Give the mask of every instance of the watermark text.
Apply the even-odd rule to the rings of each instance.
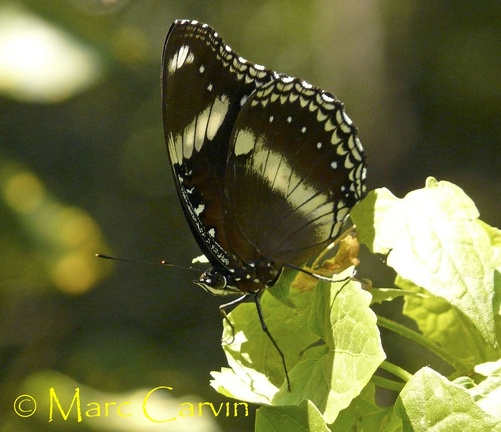
[[[125,419],[135,416],[142,416],[150,422],[159,423],[172,422],[180,419],[198,416],[229,417],[249,417],[249,405],[245,402],[222,402],[217,404],[210,402],[175,402],[171,393],[174,389],[171,387],[162,385],[149,390],[142,398],[140,403],[136,400],[93,400],[87,401],[84,397],[80,388],[76,387],[73,394],[69,394],[65,391],[58,394],[56,388],[52,387],[48,390],[48,404],[38,404],[36,399],[32,396],[27,394],[20,395],[15,399],[13,407],[15,413],[20,417],[30,417],[36,412],[38,406],[48,406],[47,418],[48,422],[57,420],[81,422],[86,418],[116,417]],[[171,398],[165,398],[167,392]]]

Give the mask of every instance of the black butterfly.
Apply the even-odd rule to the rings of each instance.
[[[253,295],[261,317],[258,294],[277,282],[284,265],[300,266],[319,253],[338,236],[351,208],[365,195],[366,162],[364,152],[353,124],[344,111],[343,104],[332,95],[302,80],[284,75],[245,60],[230,48],[210,26],[195,21],[177,20],[171,26],[164,45],[162,78],[164,127],[170,161],[179,197],[187,220],[195,238],[212,265],[195,283],[215,295],[242,294],[240,298],[221,307],[238,303]],[[280,350],[261,319],[262,326],[283,358]]]

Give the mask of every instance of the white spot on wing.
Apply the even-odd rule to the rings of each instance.
[[[355,143],[360,153],[364,153],[362,152],[364,151],[361,143],[358,137],[355,137]],[[360,160],[362,159],[360,156]]]
[[[350,169],[352,169],[354,167],[354,163],[351,161],[349,157],[347,157],[344,162],[344,164],[345,168]]]
[[[168,148],[170,156],[174,164],[180,164],[182,159],[182,138],[179,134],[175,137],[171,134],[169,134],[168,139]]]
[[[182,146],[183,158],[188,159],[192,156],[195,143],[195,130],[196,120],[191,121],[183,131]]]
[[[200,215],[203,211],[205,209],[205,205],[203,204],[201,204],[195,208],[195,214],[196,212],[197,216],[201,216]]]
[[[243,130],[239,130],[235,140],[235,144],[234,151],[235,155],[238,156],[247,154],[253,150],[255,143],[255,137],[251,131],[246,129],[241,129]]]
[[[219,129],[225,118],[229,107],[229,102],[227,96],[223,95],[214,101],[213,106],[209,105],[200,113],[186,126],[181,135],[169,138],[169,150],[171,154],[175,154],[179,163],[183,158],[188,159],[192,157],[194,150],[200,151],[205,139],[212,140]]]
[[[198,152],[204,140],[207,117],[209,109],[207,107],[199,116],[194,118],[185,128],[182,133],[182,135],[177,135],[174,146],[179,162],[183,159],[190,159],[195,147]]]
[[[330,132],[334,130],[337,126],[333,123],[331,119],[328,119],[325,124],[324,127],[324,128],[326,132]]]
[[[170,60],[168,66],[169,74],[172,74],[186,64],[191,64],[194,60],[194,54],[190,51],[189,46],[183,44],[179,49],[173,56]]]
[[[338,123],[340,128],[344,133],[348,134],[352,131],[349,125],[352,123],[347,124],[345,120],[345,113],[340,110],[339,109],[336,113],[336,119]],[[351,123],[351,119],[348,118],[350,121]]]
[[[195,150],[200,151],[205,139],[210,112],[210,106],[208,106],[198,117],[196,120],[197,124],[196,123],[195,142]]]
[[[229,107],[229,101],[227,97],[223,94],[214,101],[208,122],[207,129],[207,139],[212,140],[217,132],[221,126],[227,114]]]
[[[328,95],[324,93],[321,94],[322,99],[323,99],[327,102],[334,102],[334,98],[333,98]]]
[[[352,125],[353,123],[349,116],[343,111],[341,111],[343,117],[345,121],[348,125]]]

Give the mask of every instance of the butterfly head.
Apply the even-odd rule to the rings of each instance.
[[[260,291],[274,284],[277,280],[281,272],[280,268],[278,269],[269,262],[250,263],[241,267],[237,270],[223,267],[214,267],[206,271],[200,276],[199,280],[195,280],[194,283],[200,286],[206,291],[219,296],[223,295],[247,293]]]
[[[203,273],[198,280],[192,281],[197,285],[201,287],[206,291],[214,295],[221,296],[231,294],[236,294],[240,293],[240,290],[228,283],[228,279],[226,275],[224,270],[215,268],[211,268]]]

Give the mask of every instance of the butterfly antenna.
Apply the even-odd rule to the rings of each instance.
[[[183,266],[175,264],[170,263],[164,260],[158,262],[154,262],[139,260],[125,258],[96,253],[95,256],[99,258],[118,261],[137,263],[145,264],[150,265],[162,265],[177,268],[191,270],[199,272],[202,270],[191,266]]]

